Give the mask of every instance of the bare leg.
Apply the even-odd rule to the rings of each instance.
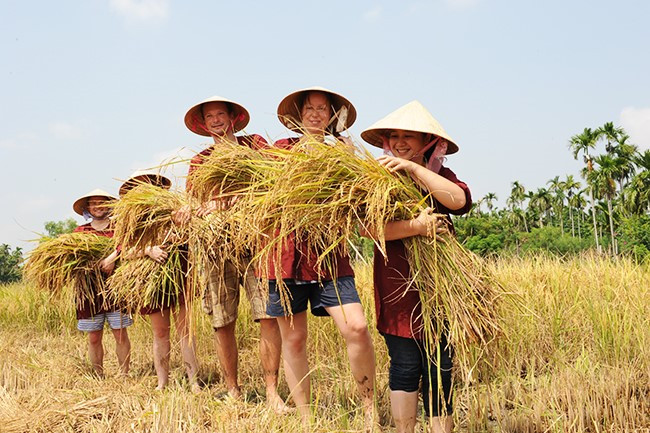
[[[396,427],[396,433],[413,433],[417,419],[418,392],[394,391],[390,391],[391,411]]]
[[[429,433],[451,433],[453,426],[453,416],[447,416],[431,417],[429,421]]]
[[[277,319],[281,335],[282,355],[284,359],[284,366],[286,379],[293,399],[305,423],[309,420],[310,412],[309,404],[310,396],[310,384],[308,358],[306,350],[307,330],[307,316],[306,312],[301,312],[289,317],[281,317]]]
[[[104,377],[103,368],[103,359],[104,353],[102,339],[103,333],[103,329],[98,331],[92,331],[88,332],[88,340],[89,356],[94,372],[100,377]]]
[[[175,324],[180,344],[181,353],[192,392],[200,392],[200,387],[197,379],[198,369],[198,363],[196,357],[195,337],[190,335],[189,324],[187,313],[187,308],[186,303],[178,307],[175,311]]]
[[[277,392],[279,370],[280,364],[282,343],[281,336],[277,320],[273,319],[260,319],[260,356],[263,369],[266,388],[267,404],[277,413],[284,413],[289,409]]]
[[[238,399],[242,396],[238,382],[238,351],[235,333],[236,320],[224,326],[215,329],[215,344],[218,357],[224,376],[228,393],[232,397]]]
[[[130,352],[131,346],[126,327],[121,329],[113,329],[112,332],[116,342],[116,352],[122,376],[127,376],[129,371],[130,361]]]
[[[161,390],[167,386],[169,377],[170,345],[170,310],[166,309],[161,312],[157,312],[149,315],[152,323],[153,339],[153,352],[154,364],[158,380],[158,385],[156,389]]]
[[[375,375],[375,362],[374,349],[361,303],[351,303],[345,305],[326,308],[345,340],[352,374],[357,384],[358,390],[361,396],[365,415],[366,427],[370,431],[375,423],[374,397]]]

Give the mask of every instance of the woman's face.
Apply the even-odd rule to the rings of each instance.
[[[87,203],[87,209],[91,216],[96,219],[103,219],[107,217],[109,213],[109,209],[106,205],[108,201],[106,197],[98,196],[93,196],[88,198]]]
[[[410,160],[421,150],[425,147],[424,138],[425,138],[423,133],[419,132],[404,130],[391,130],[388,135],[388,141],[390,150],[394,156],[404,159]]]
[[[303,127],[309,134],[323,134],[330,121],[331,115],[330,101],[325,94],[321,92],[309,92],[306,98],[301,111],[301,119]]]

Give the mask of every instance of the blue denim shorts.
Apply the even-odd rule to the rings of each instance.
[[[312,313],[316,316],[329,316],[324,307],[333,307],[353,303],[361,303],[355,285],[354,277],[341,277],[336,280],[329,280],[318,282],[306,282],[284,281],[290,294],[290,311],[286,310],[281,303],[280,297],[275,280],[269,280],[269,296],[267,304],[267,315],[274,317],[284,317],[290,314],[296,314],[307,310],[309,304]]]

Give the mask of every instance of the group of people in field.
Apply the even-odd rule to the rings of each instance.
[[[407,285],[411,271],[402,239],[414,236],[432,236],[432,226],[437,232],[454,231],[449,214],[464,214],[472,207],[468,186],[443,164],[446,155],[459,151],[458,147],[431,114],[416,100],[391,113],[361,133],[362,140],[385,151],[378,161],[390,171],[408,173],[430,199],[429,207],[412,220],[390,222],[385,228],[386,257],[375,246],[374,265],[374,285],[377,328],[384,338],[390,358],[389,377],[391,411],[398,432],[413,432],[417,422],[418,390],[422,395],[431,431],[452,431],[452,367],[453,349],[443,340],[440,354],[434,362],[425,354],[418,291]],[[297,410],[305,421],[310,417],[310,368],[307,355],[308,311],[317,316],[330,316],[344,339],[352,374],[358,387],[367,426],[371,429],[375,422],[375,356],[371,336],[355,283],[354,273],[347,256],[336,254],[335,274],[317,270],[315,254],[293,236],[283,241],[281,260],[273,260],[268,276],[281,275],[291,296],[288,306],[281,302],[276,279],[262,281],[250,265],[244,273],[234,266],[226,268],[223,276],[209,263],[202,264],[208,275],[203,302],[205,311],[210,314],[218,356],[228,394],[235,399],[242,398],[238,378],[238,351],[235,333],[241,287],[250,302],[252,318],[260,325],[260,355],[269,406],[280,414],[290,410],[277,392],[279,369],[282,358],[286,381]],[[348,143],[340,134],[356,121],[356,109],[348,99],[330,90],[314,86],[291,93],[280,102],[277,112],[279,121],[298,136],[279,140],[271,145],[291,150],[305,135],[324,142],[329,135]],[[211,152],[220,151],[219,143],[228,142],[259,149],[270,146],[261,135],[238,135],[249,123],[250,113],[239,103],[220,97],[211,97],[191,107],[184,118],[190,132],[213,138],[214,143],[191,159],[189,173],[195,170]],[[188,324],[188,299],[167,299],[160,308],[144,309],[139,313],[150,316],[153,334],[153,357],[160,390],[168,383],[170,348],[170,317],[174,316],[182,357],[193,392],[200,392],[197,376],[198,366],[194,344]],[[102,375],[104,321],[108,322],[116,341],[117,354],[122,373],[128,373],[130,345],[127,329],[134,321],[117,308],[92,312],[87,306],[77,308],[78,329],[88,333],[90,359],[96,371]],[[101,190],[94,190],[77,200],[72,208],[92,221],[75,230],[113,236],[107,203],[118,198]],[[111,273],[118,258],[127,259],[142,255],[163,264],[168,255],[163,245],[146,248],[143,252],[117,251],[99,262],[103,273]],[[184,225],[193,217],[204,217],[224,206],[216,197],[195,208],[184,206],[173,213],[174,224]],[[118,190],[121,197],[141,181],[170,189],[171,181],[157,172],[135,172]],[[192,184],[187,182],[187,192],[192,195]]]

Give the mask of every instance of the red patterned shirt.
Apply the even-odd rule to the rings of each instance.
[[[387,261],[375,246],[374,255],[374,281],[377,328],[381,333],[408,338],[422,339],[422,329],[420,299],[418,289],[407,286],[411,274],[404,244],[401,240],[386,241]],[[467,213],[472,205],[470,192],[468,186],[457,178],[453,171],[445,167],[441,167],[439,174],[459,186],[465,192],[466,202],[465,206],[457,210],[449,210],[433,198],[433,208],[437,213],[445,214],[452,231],[453,227],[449,214],[461,215]]]
[[[89,319],[95,315],[110,311],[114,311],[118,309],[112,306],[108,309],[105,309],[105,303],[104,296],[96,291],[92,305],[88,300],[82,300],[81,306],[77,306],[76,311],[77,319]],[[98,230],[93,227],[90,222],[74,229],[75,233],[83,232],[84,233],[90,233],[111,238],[113,237],[114,233],[112,226],[110,226],[105,230]]]

